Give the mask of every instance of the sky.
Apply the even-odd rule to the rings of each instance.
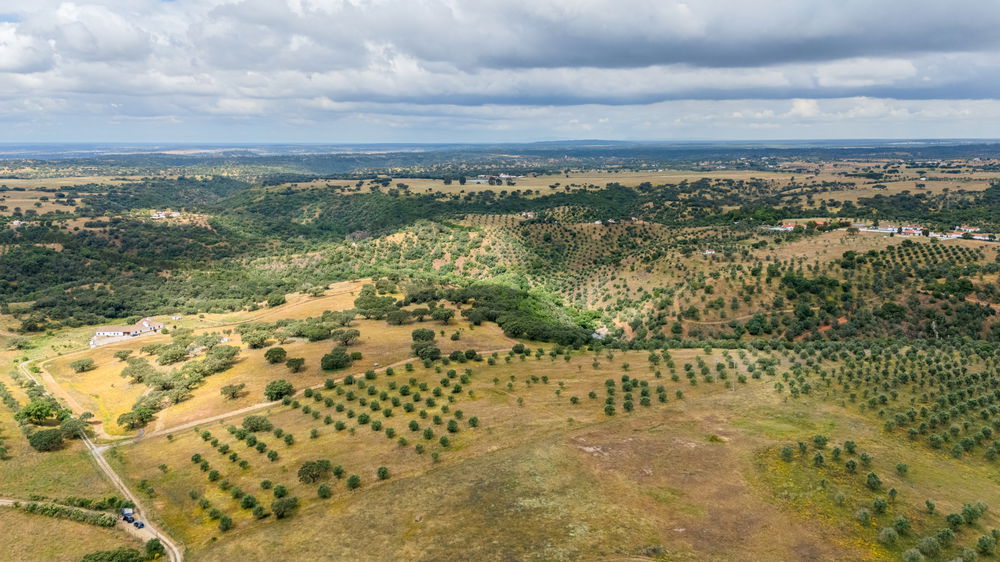
[[[669,140],[971,138],[1000,138],[1000,2],[981,0],[519,0],[0,0],[0,142],[481,142],[571,139]]]

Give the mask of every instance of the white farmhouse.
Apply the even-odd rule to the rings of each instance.
[[[95,337],[132,337],[148,333],[155,333],[163,329],[163,325],[148,317],[143,319],[131,326],[103,326],[96,328]]]

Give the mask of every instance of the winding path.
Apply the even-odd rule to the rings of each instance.
[[[256,411],[281,404],[280,400],[260,403],[216,415],[198,419],[172,427],[148,433],[141,431],[129,439],[119,439],[111,444],[96,446],[88,435],[84,435],[84,442],[99,468],[122,494],[135,505],[135,511],[138,519],[144,513],[148,513],[137,496],[131,491],[125,482],[104,458],[104,451],[125,444],[133,443],[147,437],[154,437],[181,431],[205,424]],[[18,363],[19,370],[30,379],[45,388],[59,398],[78,414],[84,411],[80,404],[67,392],[58,383],[45,368],[46,360],[38,363],[41,377],[41,381],[27,368],[28,362]],[[184,558],[183,547],[146,518],[142,518],[146,525],[145,529],[136,529],[130,525],[126,525],[128,531],[143,540],[158,538],[164,546],[171,562],[182,562]],[[377,372],[383,372],[387,369],[401,366],[414,359],[409,358],[378,368]],[[115,439],[104,431],[101,425],[91,427],[100,438]],[[484,356],[507,351],[510,347],[479,352]],[[5,500],[0,497],[0,505],[12,505],[16,500]],[[316,389],[323,388],[326,383],[320,383],[307,388]],[[508,338],[511,345],[518,342]],[[306,392],[303,388],[296,396]],[[90,350],[81,350],[73,353],[85,352]],[[335,381],[341,382],[344,376]]]
[[[166,534],[157,528],[154,524],[146,518],[141,517],[144,510],[137,496],[135,496],[124,482],[108,463],[103,454],[104,448],[99,448],[95,446],[88,436],[84,434],[84,441],[88,449],[98,466],[121,493],[136,506],[134,508],[137,519],[144,519],[145,529],[135,529],[138,532],[146,531],[145,541],[151,538],[158,538],[166,549],[168,556],[172,562],[181,562],[183,558],[183,549]],[[133,525],[128,527],[134,529]]]

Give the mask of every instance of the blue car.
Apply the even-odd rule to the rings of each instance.
[[[140,521],[136,521],[135,520],[134,525],[137,529],[141,529],[145,527],[145,524],[142,522]]]

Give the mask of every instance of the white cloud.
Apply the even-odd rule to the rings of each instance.
[[[48,68],[52,61],[52,52],[48,45],[40,39],[19,32],[18,24],[11,22],[0,22],[0,72],[25,73],[36,72]]]
[[[918,70],[912,61],[904,59],[886,59],[856,58],[831,62],[818,66],[815,73],[818,85],[822,87],[837,87],[856,88],[891,84],[898,81],[915,77]]]
[[[61,54],[74,58],[103,61],[132,60],[142,59],[149,51],[149,35],[122,15],[99,5],[80,5],[69,2],[58,5],[53,17],[55,28],[52,34],[53,39]]]
[[[816,117],[821,114],[817,100],[813,99],[794,99],[792,102],[792,106],[788,113],[789,116],[795,117],[810,118]]]

